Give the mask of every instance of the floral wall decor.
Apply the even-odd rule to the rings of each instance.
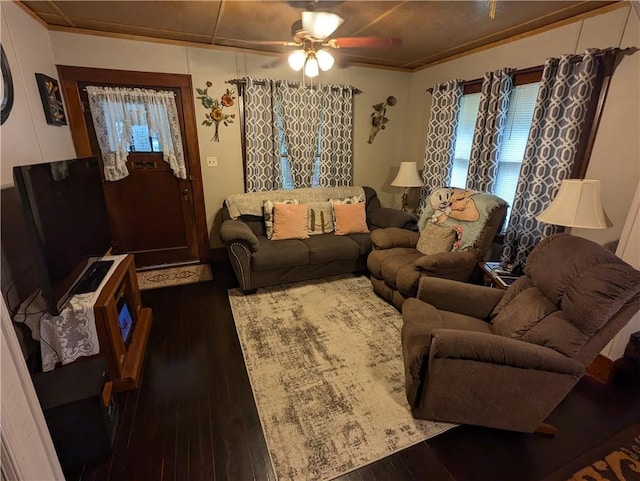
[[[219,142],[219,126],[221,121],[225,127],[234,122],[235,114],[228,114],[224,112],[224,108],[229,108],[234,105],[235,95],[235,90],[226,89],[226,93],[223,94],[220,99],[211,97],[208,93],[208,89],[214,85],[208,80],[204,89],[196,88],[196,92],[200,95],[195,98],[200,99],[203,106],[209,111],[205,116],[205,120],[202,121],[202,125],[209,126],[215,125],[215,131],[211,141]]]
[[[389,96],[385,102],[374,105],[373,106],[374,111],[371,115],[371,119],[372,127],[368,141],[369,144],[373,143],[374,140],[378,132],[386,128],[385,125],[389,120],[386,116],[386,110],[387,106],[391,107],[397,103],[397,99],[393,96]]]

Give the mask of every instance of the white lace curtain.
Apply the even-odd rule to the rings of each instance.
[[[126,166],[126,161],[133,142],[133,126],[146,126],[149,136],[157,140],[165,161],[169,164],[175,176],[182,179],[187,178],[178,114],[173,92],[133,88],[119,88],[88,86],[87,91],[93,121],[104,164],[105,180],[116,181],[130,175]]]

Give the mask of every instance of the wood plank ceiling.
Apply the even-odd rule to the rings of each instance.
[[[339,55],[349,63],[388,67],[412,71],[474,49],[513,37],[618,2],[610,1],[498,1],[494,20],[489,19],[489,7],[484,0],[468,1],[282,1],[85,1],[48,0],[20,2],[53,29],[83,33],[102,32],[172,40],[274,53],[286,52],[292,48],[251,44],[252,40],[291,40],[291,26],[309,6],[339,14],[346,20],[332,36],[337,37],[366,36],[399,37],[402,41],[401,47],[341,49]]]

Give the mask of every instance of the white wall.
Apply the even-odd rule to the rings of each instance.
[[[404,157],[408,160],[423,160],[427,123],[431,97],[425,91],[429,86],[455,78],[470,80],[483,77],[484,72],[504,67],[525,68],[543,64],[547,57],[570,53],[581,53],[587,48],[596,48],[640,46],[640,22],[630,6],[616,10],[447,62],[413,73],[411,80],[411,95],[414,108],[407,111]],[[602,183],[603,205],[615,227],[604,230],[573,229],[573,233],[604,245],[619,239],[640,175],[640,88],[640,52],[632,56],[624,58],[613,76],[586,177],[592,179],[600,179]]]
[[[158,72],[184,73],[192,76],[193,86],[203,88],[208,80],[214,84],[209,93],[216,96],[222,95],[226,88],[233,88],[224,81],[245,76],[300,81],[301,75],[291,70],[286,62],[276,68],[263,68],[276,57],[243,53],[237,51],[169,45],[58,32],[50,32],[56,64]],[[364,92],[355,99],[354,158],[354,184],[369,185],[379,192],[382,202],[388,205],[400,205],[400,193],[389,188],[390,177],[402,160],[401,151],[404,123],[410,103],[408,92],[411,74],[403,72],[355,67],[334,68],[328,72],[323,72],[318,78],[320,82],[353,85]],[[198,100],[194,99],[198,124],[199,149],[202,168],[206,212],[211,245],[218,248],[222,245],[218,236],[220,220],[219,213],[224,197],[244,190],[240,128],[238,123],[226,127],[220,126],[220,143],[212,142],[213,128],[200,125],[206,112]],[[398,98],[398,104],[388,110],[389,127],[379,134],[373,144],[367,144],[370,126],[371,105],[384,101],[391,94]],[[207,156],[217,156],[218,167],[208,168],[205,161]],[[237,114],[237,107],[224,111]]]
[[[48,31],[12,2],[1,1],[1,39],[11,70],[14,88],[14,102],[12,111],[0,131],[0,183],[3,187],[13,185],[12,166],[48,161],[61,160],[76,157],[69,126],[50,126],[46,122],[34,73],[42,73],[57,79],[57,74]]]
[[[640,27],[638,19],[628,6],[622,8],[412,73],[357,67],[335,68],[319,77],[322,82],[354,85],[363,91],[355,100],[354,153],[354,182],[358,185],[369,185],[376,188],[384,205],[399,207],[401,190],[389,186],[401,161],[423,161],[430,96],[425,90],[435,83],[457,78],[468,80],[481,77],[485,71],[506,67],[525,68],[542,64],[546,57],[582,51],[587,47],[640,46]],[[272,69],[262,68],[275,57],[237,51],[183,46],[48,31],[12,3],[0,2],[2,6],[2,40],[14,72],[16,99],[13,112],[2,128],[2,184],[11,183],[10,167],[17,164],[74,157],[73,149],[68,127],[46,126],[33,73],[37,71],[56,77],[55,64],[146,71],[191,74],[194,87],[202,87],[208,79],[214,83],[211,93],[218,96],[228,87],[225,80],[246,76],[299,80],[299,74],[292,72],[286,63]],[[603,204],[615,226],[611,230],[575,232],[603,244],[618,240],[640,175],[640,146],[637,133],[640,129],[640,53],[622,60],[613,78],[587,176],[603,182]],[[211,142],[213,129],[198,125],[198,131],[207,218],[212,246],[219,247],[217,216],[224,196],[243,190],[242,164],[239,123],[226,127],[220,126],[220,143]],[[391,120],[372,145],[367,143],[373,104],[384,101],[390,95],[397,96],[398,104],[387,111]],[[204,117],[204,108],[194,99],[198,124]],[[206,156],[217,156],[219,167],[206,167]],[[236,105],[230,112],[238,113]]]

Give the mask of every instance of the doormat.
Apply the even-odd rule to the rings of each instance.
[[[402,316],[396,309],[375,295],[367,277],[341,276],[262,289],[251,295],[244,295],[237,289],[229,290],[229,298],[256,404],[274,470],[279,481],[316,481],[329,480],[390,455],[445,431],[455,425],[413,419],[405,396],[400,334]]]
[[[192,265],[166,268],[137,272],[138,283],[140,290],[146,290],[202,282],[212,280],[212,272],[209,264],[194,264]]]
[[[640,424],[636,423],[597,447],[587,452],[572,462],[547,477],[544,481],[640,481]]]

